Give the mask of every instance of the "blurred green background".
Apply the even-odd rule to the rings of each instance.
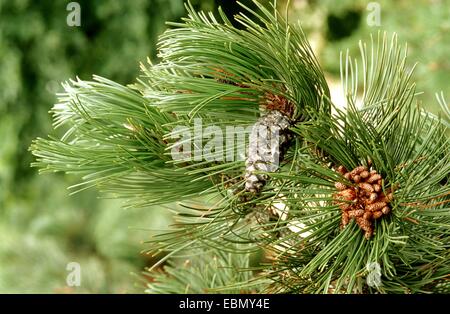
[[[66,22],[68,1],[0,0],[0,293],[138,293],[144,291],[136,275],[153,262],[140,252],[147,247],[140,242],[149,238],[149,229],[156,229],[169,224],[170,217],[164,208],[121,210],[119,201],[98,199],[96,191],[87,191],[71,197],[65,188],[76,182],[76,178],[59,175],[37,176],[37,169],[29,168],[33,158],[27,150],[33,138],[52,134],[51,118],[48,112],[56,100],[54,94],[60,90],[60,82],[76,76],[89,80],[92,74],[98,74],[124,84],[131,83],[138,74],[138,63],[148,56],[156,61],[155,43],[158,35],[164,31],[166,20],[179,20],[184,14],[183,0],[147,0],[117,1],[113,0],[77,1],[81,8],[81,27],[69,27]],[[410,63],[419,62],[415,75],[424,105],[437,114],[439,110],[433,94],[442,90],[448,99],[450,71],[450,3],[443,0],[388,1],[340,0],[291,0],[288,12],[290,20],[301,22],[325,71],[335,97],[339,99],[339,51],[348,48],[356,56],[359,39],[369,40],[369,33],[375,34],[380,30],[398,33],[400,41],[409,43]],[[197,9],[211,10],[222,4],[229,17],[238,12],[239,8],[234,0],[191,0]],[[68,287],[66,283],[66,264],[77,261],[81,266],[82,278],[81,287]],[[380,8],[380,25],[368,25],[367,21],[374,9],[373,3]],[[284,13],[286,1],[277,1]]]

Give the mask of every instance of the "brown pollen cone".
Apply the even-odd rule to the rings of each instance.
[[[383,180],[382,176],[375,170],[370,170],[364,166],[359,166],[349,172],[342,166],[338,166],[337,171],[347,179],[351,183],[336,182],[335,186],[338,192],[333,195],[334,201],[339,207],[342,213],[341,222],[341,228],[345,227],[353,218],[358,225],[364,232],[367,240],[373,235],[374,229],[373,222],[388,214],[391,210],[389,204],[392,200],[393,194],[391,192],[386,195],[382,190]]]

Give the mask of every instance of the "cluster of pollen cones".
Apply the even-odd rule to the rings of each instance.
[[[336,203],[342,211],[341,226],[343,229],[353,218],[365,233],[365,237],[368,239],[373,235],[374,229],[373,222],[385,215],[389,214],[390,210],[389,204],[392,200],[393,196],[392,192],[385,194],[382,189],[383,183],[383,177],[375,170],[370,170],[364,166],[359,166],[349,172],[342,166],[338,166],[337,171],[344,176],[349,183],[336,182],[335,186],[338,191],[333,197]]]

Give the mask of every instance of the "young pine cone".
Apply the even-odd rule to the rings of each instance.
[[[288,130],[291,125],[291,121],[286,115],[279,111],[275,110],[271,110],[257,121],[253,127],[249,140],[249,149],[248,156],[246,160],[245,187],[245,191],[259,194],[269,177],[265,174],[259,174],[255,172],[274,172],[278,170],[279,164],[282,160],[291,138],[289,134]]]

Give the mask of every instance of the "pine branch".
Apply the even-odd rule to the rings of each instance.
[[[149,292],[198,292],[217,287],[236,292],[236,283],[272,283],[264,288],[274,292],[338,293],[369,292],[397,293],[438,291],[450,269],[448,260],[450,227],[448,175],[450,171],[448,124],[417,106],[415,85],[411,80],[412,68],[406,63],[406,49],[400,48],[394,35],[390,41],[382,34],[369,47],[361,42],[361,64],[347,56],[341,62],[341,77],[347,100],[346,112],[333,107],[324,76],[300,27],[289,25],[276,10],[272,13],[256,1],[260,14],[247,8],[235,18],[245,29],[237,30],[221,11],[219,21],[212,14],[198,13],[188,4],[189,17],[162,35],[159,45],[160,64],[142,66],[143,74],[135,85],[128,88],[96,76],[92,82],[72,81],[64,85],[65,92],[53,109],[55,126],[68,129],[61,138],[37,139],[31,147],[41,171],[62,171],[81,175],[83,179],[77,190],[95,186],[105,192],[128,200],[128,207],[183,201],[185,205],[172,208],[177,220],[173,226],[150,240],[150,252],[166,254],[154,268],[188,250],[212,251],[219,257],[213,261],[202,255],[197,263],[209,265],[205,274],[196,266],[192,269],[166,268],[171,276],[157,275],[157,283],[149,285]],[[261,125],[277,113],[289,126],[279,128],[287,132],[280,164],[275,168],[250,166],[261,158],[240,160],[173,158],[170,152],[189,153],[175,140],[184,132],[195,133],[196,119],[201,119],[204,127],[216,127]],[[246,268],[249,253],[262,249],[270,253],[271,263],[260,265],[256,278],[224,271],[216,276],[213,270],[224,265]],[[369,285],[373,262],[382,276],[381,284]],[[203,147],[207,140],[195,134],[193,141]],[[246,186],[254,175],[258,180],[255,190]],[[238,152],[247,152],[247,144],[239,143]],[[195,278],[195,287],[185,288],[191,279]]]

